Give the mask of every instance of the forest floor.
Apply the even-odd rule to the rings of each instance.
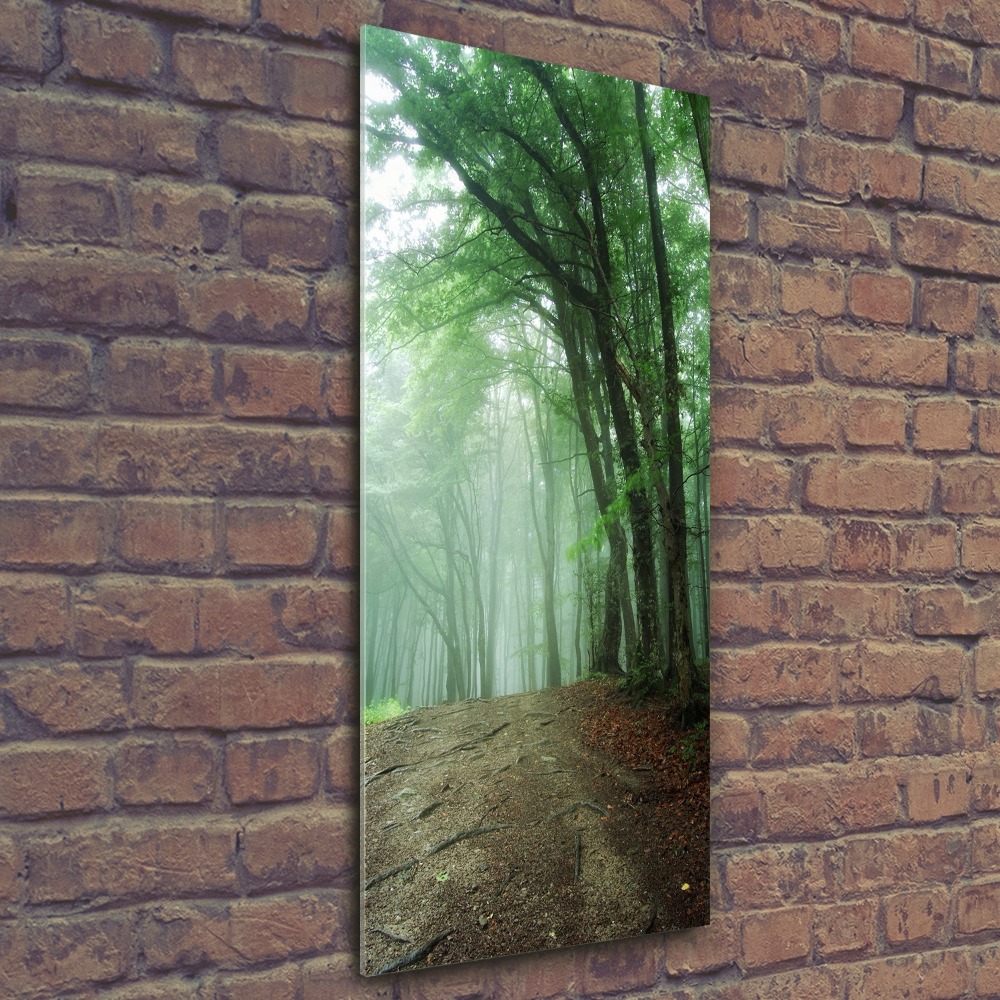
[[[366,974],[503,956],[702,925],[709,922],[709,772],[707,727],[681,732],[671,722],[670,705],[654,699],[636,708],[603,680],[586,680],[563,688],[421,708],[365,729],[363,967]]]

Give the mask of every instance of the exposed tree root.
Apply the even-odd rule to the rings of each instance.
[[[398,958],[386,963],[377,970],[377,975],[395,971],[419,961],[427,955],[443,940],[454,932],[454,928],[449,928],[433,937],[429,940],[415,949]]]

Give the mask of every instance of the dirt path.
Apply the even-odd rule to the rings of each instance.
[[[663,857],[662,845],[672,841],[663,819],[673,811],[661,808],[670,794],[653,768],[634,769],[582,744],[581,724],[592,707],[590,687],[574,687],[418,709],[365,730],[363,967],[367,975],[415,965],[440,964],[528,952],[705,923],[708,918],[708,847],[706,829],[703,848]]]

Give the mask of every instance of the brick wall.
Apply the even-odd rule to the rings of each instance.
[[[1000,995],[1000,764],[996,747],[1000,666],[1000,163],[1000,16],[991,0],[341,0],[7,0],[0,9],[0,829],[0,977],[15,996],[108,996],[110,1000],[551,997],[983,997]],[[365,982],[356,978],[357,559],[358,29],[366,21],[710,93],[714,117],[713,925],[688,933]]]

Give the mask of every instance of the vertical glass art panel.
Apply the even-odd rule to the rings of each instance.
[[[709,597],[709,260],[708,99],[694,95],[369,26],[363,32],[362,697],[362,970],[369,975],[678,930],[709,921],[708,601]]]

